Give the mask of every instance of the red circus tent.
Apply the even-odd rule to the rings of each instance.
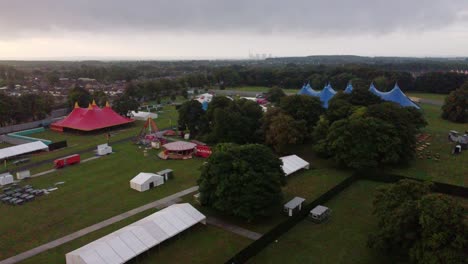
[[[93,100],[93,104],[90,104],[88,108],[80,108],[76,102],[75,107],[73,110],[66,118],[52,124],[51,125],[51,129],[57,131],[63,132],[64,129],[70,129],[82,131],[90,131],[112,127],[127,124],[133,122],[134,120],[121,116],[111,109],[108,102],[104,108],[99,108]]]

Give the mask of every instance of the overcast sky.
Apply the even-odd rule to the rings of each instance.
[[[468,0],[271,0],[58,0],[0,0],[0,59],[63,58],[166,58],[247,58],[249,53],[264,53],[276,56],[300,56],[322,54],[347,54],[377,56],[468,56]]]

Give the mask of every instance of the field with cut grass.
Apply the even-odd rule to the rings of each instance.
[[[222,263],[248,244],[250,240],[211,226],[205,226],[200,224],[191,228],[179,235],[165,242],[135,259],[135,263]],[[102,229],[89,234],[80,238],[21,262],[21,264],[47,264],[51,263],[58,264],[65,263],[65,254],[136,221],[154,212],[154,210],[149,210]]]
[[[64,181],[57,191],[39,198],[35,201],[16,207],[0,204],[0,213],[2,220],[0,224],[0,259],[19,253],[73,232],[142,205],[167,196],[195,185],[200,173],[198,169],[202,163],[203,159],[195,159],[183,161],[164,161],[156,157],[156,150],[150,152],[149,157],[144,157],[143,150],[129,142],[113,145],[115,153],[89,162],[64,168],[50,174],[30,179],[26,183],[38,188],[52,187],[56,182]],[[164,185],[147,192],[140,193],[129,188],[129,181],[140,172],[154,172],[168,168],[174,170],[175,178]]]
[[[332,210],[331,218],[327,222],[320,224],[315,224],[308,220],[304,220],[294,227],[287,233],[279,238],[277,243],[272,243],[258,255],[247,263],[334,263],[338,264],[371,263],[392,263],[369,249],[366,245],[368,235],[376,228],[376,221],[372,213],[372,204],[374,189],[381,184],[367,181],[359,181],[354,184],[335,197],[325,205]]]
[[[440,101],[440,102],[444,102],[444,101],[447,96],[447,94],[438,94],[430,93],[412,92],[406,92],[406,95],[410,97],[416,97],[424,99]]]
[[[269,92],[267,91],[271,88],[268,87],[258,86],[243,86],[239,87],[226,87],[226,90],[234,90],[250,92]],[[299,91],[299,87],[298,89],[283,89],[285,93],[296,93]]]
[[[31,155],[31,163],[49,159],[62,157],[68,155],[90,148],[95,148],[98,144],[103,144],[107,142],[107,131],[103,131],[96,133],[72,133],[68,132],[60,133],[47,129],[46,131],[32,134],[29,136],[51,140],[54,142],[65,140],[67,139],[68,147],[63,149],[57,150],[50,152],[44,152]],[[145,121],[135,121],[133,125],[118,129],[110,130],[111,137],[109,142],[112,146],[112,143],[126,138],[135,137],[141,129]],[[165,106],[163,110],[159,113],[159,117],[155,121],[159,128],[167,128],[176,124],[178,114],[174,106]],[[9,163],[6,169],[18,169],[28,164],[24,164],[18,167]],[[48,167],[51,168],[52,164]]]
[[[431,145],[421,152],[422,155],[417,155],[414,161],[412,161],[408,167],[393,169],[394,172],[402,175],[426,180],[430,180],[459,185],[464,186],[468,186],[468,151],[463,152],[459,155],[452,155],[451,153],[455,144],[448,141],[448,132],[453,129],[462,132],[468,129],[468,124],[463,124],[455,123],[445,120],[440,117],[441,111],[439,106],[421,104],[422,110],[429,125],[423,131],[431,136],[427,141]],[[440,160],[433,159],[436,154],[440,155]]]
[[[307,203],[313,200],[343,180],[350,175],[349,173],[332,169],[313,169],[299,172],[290,176],[287,181],[287,185],[283,187],[284,203],[297,196],[305,198]],[[247,222],[243,219],[223,214],[213,209],[201,206],[196,202],[192,196],[185,197],[184,201],[192,203],[194,206],[204,214],[214,216],[225,221],[259,233],[265,233],[281,222],[287,219],[287,217],[282,210],[282,205],[278,207],[276,213],[267,218],[262,218],[255,220],[252,222]]]

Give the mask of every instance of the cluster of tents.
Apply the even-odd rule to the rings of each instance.
[[[387,92],[383,92],[378,90],[373,83],[370,86],[369,91],[377,96],[379,96],[382,100],[396,103],[404,107],[414,107],[420,110],[420,107],[412,101],[402,92],[397,83],[391,91]],[[298,93],[300,95],[305,95],[317,97],[320,99],[324,108],[328,108],[328,104],[330,99],[332,99],[337,92],[332,88],[331,84],[326,85],[323,90],[319,91],[313,89],[309,83],[307,83],[302,87]],[[353,92],[353,87],[351,83],[349,83],[343,92],[349,94]]]

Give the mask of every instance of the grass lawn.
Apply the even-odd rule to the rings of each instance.
[[[428,93],[410,92],[406,92],[406,95],[412,97],[416,97],[424,99],[434,100],[444,102],[445,98],[446,98],[447,94],[442,94]]]
[[[155,248],[137,258],[135,263],[222,263],[251,242],[250,240],[211,226],[205,226],[200,224],[191,228],[185,232]],[[130,224],[154,212],[153,210],[149,210],[102,229],[58,247],[21,262],[21,264],[32,264],[65,263],[65,254],[125,226]]]
[[[216,227],[210,226],[197,225],[182,234],[182,235],[163,244],[159,250],[155,249],[137,259],[134,263],[144,264],[161,263],[196,263],[200,264],[211,263],[223,263],[251,242],[251,240],[223,230]]]
[[[468,129],[468,125],[455,123],[445,120],[440,117],[441,112],[440,107],[426,104],[421,104],[422,108],[428,124],[424,132],[430,134],[431,138],[428,140],[431,144],[426,150],[434,154],[439,152],[440,158],[440,162],[433,159],[420,159],[417,157],[411,163],[409,167],[395,169],[394,172],[405,176],[414,177],[427,180],[431,180],[464,186],[468,186],[468,151],[463,152],[459,155],[451,155],[454,144],[447,140],[449,130],[455,130],[462,132]]]
[[[183,161],[164,161],[156,157],[156,151],[151,151],[149,157],[144,157],[141,149],[129,142],[114,145],[115,154],[85,163],[68,167],[50,174],[30,179],[25,182],[36,187],[48,187],[59,181],[64,181],[65,185],[60,185],[58,190],[46,196],[40,197],[35,201],[16,207],[0,204],[0,259],[14,255],[96,223],[134,208],[172,194],[195,185],[200,172],[197,168],[202,164],[203,159],[195,159]],[[162,186],[147,192],[139,193],[129,188],[129,181],[140,172],[154,172],[168,168],[174,169],[175,178]]]
[[[244,86],[240,87],[226,87],[226,90],[234,90],[250,92],[269,92],[267,91],[271,88],[268,87],[258,86]],[[300,88],[296,89],[284,89],[282,90],[286,93],[296,93],[298,92]]]
[[[354,184],[327,203],[326,206],[332,209],[332,215],[328,222],[321,224],[315,224],[307,220],[301,222],[284,235],[278,239],[277,243],[270,244],[269,246],[252,259],[249,263],[334,263],[338,264],[353,263],[392,263],[381,256],[380,257],[366,246],[367,238],[370,233],[376,228],[376,221],[372,214],[372,204],[374,189],[381,184],[367,181],[359,181]]]
[[[302,197],[306,199],[306,203],[310,202],[352,174],[350,171],[339,170],[334,168],[330,160],[320,159],[313,154],[310,144],[305,144],[300,146],[296,146],[293,153],[308,161],[312,169],[300,171],[288,177],[287,181],[287,185],[283,187],[284,203],[297,196]],[[207,215],[215,216],[228,222],[259,233],[265,233],[288,217],[282,213],[282,205],[278,207],[278,211],[272,216],[266,219],[262,219],[249,223],[242,219],[230,216],[224,215],[212,209],[200,206],[195,202],[191,195],[190,197],[185,197],[185,201],[193,204],[201,211]]]
[[[12,145],[5,142],[0,142],[0,148],[4,148],[12,146]]]
[[[95,147],[100,144],[103,144],[107,142],[107,137],[106,139],[107,132],[102,132],[90,134],[81,134],[65,132],[61,133],[49,130],[43,132],[31,134],[30,136],[51,140],[54,142],[65,140],[67,140],[68,146],[67,148],[45,153],[40,153],[31,155],[31,163],[53,158],[57,158],[72,154],[88,148]],[[133,125],[117,130],[110,130],[111,135],[110,144],[116,141],[126,138],[136,136],[142,128],[144,121],[136,121]],[[166,128],[177,123],[178,114],[174,106],[165,106],[155,121],[159,128]],[[15,165],[9,164],[13,170],[21,167],[22,166],[16,167]],[[52,164],[47,167],[52,169]]]

